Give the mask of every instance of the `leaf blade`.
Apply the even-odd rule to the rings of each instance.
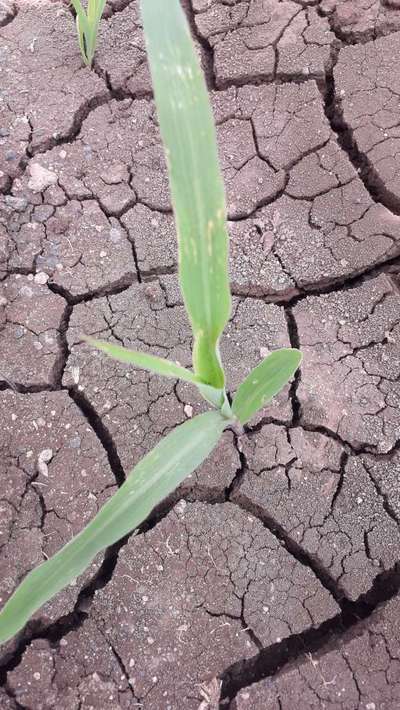
[[[129,349],[109,342],[95,339],[86,336],[82,336],[82,340],[108,355],[110,357],[119,361],[136,366],[159,375],[166,377],[171,377],[175,379],[179,379],[196,384],[198,383],[198,379],[194,373],[187,369],[171,361],[146,353]]]
[[[239,387],[233,400],[232,407],[233,413],[243,425],[282,389],[298,368],[303,357],[299,350],[292,348],[284,348],[275,351],[270,354],[257,366],[252,370]]]
[[[209,455],[217,443],[223,431],[231,423],[216,411],[209,411],[186,422],[175,429],[141,460],[118,491],[111,497],[95,517],[85,528],[56,554],[29,573],[4,606],[0,613],[0,643],[4,643],[21,629],[36,610],[74,579],[79,576],[99,552],[112,544],[139,525],[159,502],[167,495]]]
[[[73,6],[76,14],[76,27],[78,36],[78,40],[81,53],[83,59],[85,64],[89,67],[89,60],[87,54],[88,46],[87,48],[88,39],[90,31],[88,18],[84,8],[79,0],[70,0]]]
[[[106,0],[88,0],[88,7],[87,12],[89,27],[89,36],[87,54],[90,67],[92,64],[96,49],[99,24],[104,10]]]
[[[224,189],[219,166],[214,122],[204,79],[183,11],[178,0],[163,2],[156,0],[141,0],[143,22],[161,132],[166,152],[172,198],[178,234],[180,281],[185,303],[193,329],[195,339],[193,357],[195,371],[204,383],[219,388],[224,387],[224,375],[218,351],[218,340],[229,317],[231,305],[228,272],[228,238]]]

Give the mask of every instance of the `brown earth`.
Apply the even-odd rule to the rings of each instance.
[[[231,392],[262,357],[280,346],[300,346],[305,356],[301,374],[241,433],[227,431],[215,453],[132,535],[100,556],[81,578],[41,609],[18,638],[5,645],[0,658],[0,709],[51,710],[397,710],[400,705],[400,385],[400,82],[400,3],[391,0],[183,0],[211,93],[227,196],[231,245],[232,315],[221,345]],[[24,575],[78,532],[119,485],[137,461],[169,430],[205,408],[190,385],[164,380],[111,361],[80,342],[83,332],[190,364],[191,336],[178,286],[175,234],[165,167],[146,61],[137,0],[109,0],[101,27],[94,71],[82,67],[68,4],[3,0],[0,4],[0,434],[2,493],[0,499],[0,604],[4,602]]]

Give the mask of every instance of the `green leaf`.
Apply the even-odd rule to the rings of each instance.
[[[99,350],[105,353],[110,357],[125,363],[128,363],[165,377],[170,377],[198,384],[198,379],[194,373],[182,367],[171,361],[146,353],[133,350],[104,341],[94,339],[83,335],[82,339]]]
[[[197,386],[200,393],[204,399],[218,409],[222,409],[221,408],[224,402],[225,392],[225,388],[215,388],[209,385],[203,383],[197,382]]]
[[[141,460],[121,487],[103,507],[87,527],[51,558],[30,572],[7,602],[0,613],[0,643],[4,643],[18,632],[35,612],[47,601],[81,574],[99,552],[115,542],[139,525],[159,502],[176,488],[186,476],[193,472],[212,451],[229,422],[216,411],[210,411],[180,425],[166,437],[145,457]]]
[[[256,412],[263,407],[284,387],[300,365],[303,356],[299,350],[289,348],[275,351],[265,358],[257,367],[252,370],[239,387],[233,400],[232,407],[233,414],[244,424],[251,419]]]
[[[71,0],[76,13],[76,24],[80,49],[84,61],[87,66],[91,67],[93,60],[96,47],[98,30],[99,25],[103,12],[106,0],[87,0],[87,14],[80,0]]]
[[[88,5],[87,14],[89,26],[89,33],[87,55],[88,53],[89,67],[92,64],[96,48],[98,29],[103,12],[106,0],[88,0]]]
[[[84,61],[86,65],[89,65],[89,61],[87,55],[87,40],[89,36],[89,24],[87,16],[85,11],[80,1],[81,0],[71,0],[73,6],[76,14],[76,25],[77,31],[80,50]]]
[[[180,283],[194,335],[193,359],[195,372],[204,383],[220,388],[224,387],[224,374],[218,351],[218,340],[229,317],[231,305],[228,274],[228,239],[224,190],[219,166],[214,122],[204,79],[186,19],[179,0],[141,0],[142,17],[160,127],[165,149],[173,204],[178,235]]]
[[[221,414],[229,419],[233,419],[233,416],[229,401],[226,393],[225,388],[218,389],[202,383],[198,382],[196,384],[200,393],[204,399],[215,407],[220,410]]]
[[[84,62],[88,67],[89,63],[86,54],[86,43],[85,36],[79,16],[77,14],[76,19],[76,28],[78,36],[78,41],[81,53]]]

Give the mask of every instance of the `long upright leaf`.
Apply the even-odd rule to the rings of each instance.
[[[224,189],[219,167],[214,122],[204,79],[185,16],[178,0],[141,0],[142,16],[161,132],[166,152],[172,198],[178,234],[180,281],[185,303],[194,333],[194,370],[205,383],[221,388],[224,384],[224,375],[219,356],[218,340],[230,315],[230,294],[228,276],[228,241]]]
[[[239,420],[243,424],[250,420],[252,416],[280,391],[293,375],[301,363],[302,355],[298,349],[284,348],[273,352],[262,361],[257,367],[252,370],[239,387],[233,400],[232,407],[232,412]]]
[[[76,23],[79,45],[83,59],[86,65],[91,66],[93,60],[96,47],[98,30],[99,25],[104,9],[106,0],[88,0],[87,5],[87,13],[80,0],[70,0],[76,13]]]
[[[77,31],[80,50],[85,64],[88,64],[87,49],[87,38],[89,37],[90,31],[88,19],[84,8],[79,0],[70,0],[73,6],[76,13],[76,25]]]
[[[162,376],[180,379],[197,384],[199,379],[193,372],[171,361],[146,353],[133,350],[104,341],[94,339],[82,335],[82,339],[106,354],[113,359],[139,367]]]
[[[90,35],[89,41],[88,54],[89,65],[91,66],[94,56],[96,48],[99,24],[105,7],[106,0],[88,0],[87,14],[88,18]]]
[[[0,614],[0,643],[4,643],[19,631],[34,613],[48,600],[82,573],[98,552],[112,544],[139,525],[159,502],[166,496],[210,454],[229,422],[216,411],[210,411],[180,425],[158,444],[134,469],[124,484],[104,506],[86,528],[51,558],[29,573],[5,605]]]

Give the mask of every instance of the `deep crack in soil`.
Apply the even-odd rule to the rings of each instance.
[[[298,635],[293,635],[289,639],[263,650],[256,656],[247,661],[240,661],[224,671],[221,676],[222,682],[222,688],[220,708],[226,707],[227,700],[232,700],[240,690],[249,686],[263,679],[273,676],[297,660],[302,659],[308,653],[325,652],[335,647],[348,632],[357,634],[359,623],[369,617],[387,601],[395,597],[400,589],[400,572],[397,564],[393,570],[377,576],[373,586],[369,592],[361,597],[355,602],[346,602],[345,607],[342,612],[319,627]]]
[[[146,252],[146,241],[136,226],[137,208],[150,210],[155,233],[170,219],[170,203],[164,199],[165,172],[154,135],[146,144],[146,133],[155,121],[151,107],[151,91],[140,44],[128,50],[134,52],[139,81],[133,81],[129,70],[120,84],[100,48],[88,94],[70,94],[74,103],[69,122],[64,124],[57,112],[54,113],[54,130],[40,133],[33,108],[28,104],[10,109],[10,132],[8,113],[0,140],[5,143],[6,172],[1,172],[0,191],[4,197],[7,214],[0,226],[12,235],[11,261],[6,253],[6,268],[0,272],[1,284],[8,284],[14,279],[16,286],[11,297],[18,303],[18,294],[31,299],[34,279],[39,277],[38,294],[42,287],[41,275],[61,259],[58,250],[59,235],[71,233],[75,217],[67,213],[64,206],[76,201],[78,209],[93,201],[108,223],[113,238],[127,237],[133,269],[118,276],[105,277],[106,283],[89,286],[89,278],[81,291],[53,273],[47,284],[47,293],[64,300],[57,305],[60,314],[52,343],[53,323],[50,321],[43,332],[28,317],[20,322],[13,306],[6,321],[18,340],[30,334],[39,353],[50,344],[45,374],[33,373],[32,379],[1,373],[0,394],[29,396],[66,393],[105,452],[116,485],[121,486],[127,473],[126,454],[118,434],[119,406],[126,406],[125,418],[128,432],[134,431],[139,447],[146,435],[140,431],[142,416],[155,438],[168,430],[170,401],[178,407],[183,421],[189,406],[193,412],[190,395],[177,384],[168,391],[156,388],[152,379],[134,382],[144,398],[146,412],[135,413],[130,404],[122,403],[119,387],[126,373],[108,371],[104,388],[116,400],[107,408],[92,388],[93,372],[83,376],[84,387],[68,380],[72,373],[74,377],[75,359],[85,365],[75,333],[81,316],[96,318],[99,332],[107,331],[123,343],[120,321],[131,311],[122,299],[132,297],[131,303],[143,298],[135,288],[143,288],[145,307],[141,305],[136,313],[137,322],[130,323],[132,340],[168,356],[187,358],[188,336],[180,320],[181,299],[176,295],[176,257],[168,263],[157,255],[155,265]],[[190,26],[201,57],[209,90],[212,91],[217,112],[223,113],[219,127],[229,126],[232,153],[246,143],[248,154],[226,155],[226,180],[231,180],[238,194],[244,189],[236,176],[254,161],[275,176],[283,168],[284,178],[281,185],[257,197],[253,207],[234,205],[232,228],[252,219],[262,254],[270,255],[287,286],[258,294],[234,279],[233,292],[238,294],[229,339],[241,339],[236,313],[243,311],[248,335],[256,328],[260,314],[267,307],[269,316],[276,321],[272,334],[262,333],[258,342],[259,355],[263,336],[278,345],[303,346],[309,299],[335,299],[338,294],[347,293],[350,300],[360,287],[374,288],[383,277],[391,298],[399,295],[400,248],[393,245],[349,273],[320,275],[319,279],[294,277],[293,264],[288,264],[281,234],[286,239],[285,227],[280,231],[280,206],[289,194],[299,204],[309,200],[308,222],[297,228],[325,233],[327,242],[331,233],[322,219],[317,225],[310,214],[340,189],[345,210],[344,191],[351,183],[361,182],[371,200],[363,212],[335,225],[337,240],[345,239],[344,231],[359,245],[364,237],[350,231],[369,211],[383,206],[389,210],[386,219],[400,215],[400,199],[396,195],[396,185],[387,185],[382,165],[361,148],[355,127],[345,117],[347,99],[335,83],[335,71],[345,46],[364,46],[366,52],[371,51],[372,43],[377,37],[396,40],[396,31],[400,29],[400,11],[385,4],[357,0],[349,17],[345,0],[336,3],[283,3],[285,6],[272,22],[256,12],[251,1],[236,4],[215,1],[207,5],[202,0],[183,0]],[[386,516],[395,527],[399,526],[399,513],[396,507],[396,490],[389,487],[389,472],[384,479],[373,467],[382,463],[396,471],[400,439],[392,439],[384,451],[372,439],[365,442],[343,433],[324,419],[325,414],[310,412],[310,403],[303,389],[311,382],[300,369],[285,396],[270,414],[266,410],[244,433],[232,431],[222,463],[213,464],[219,472],[231,451],[231,472],[212,487],[208,470],[185,484],[157,507],[137,531],[106,550],[102,563],[89,579],[84,580],[71,611],[49,623],[39,616],[21,634],[0,664],[0,682],[14,708],[31,707],[28,701],[22,700],[21,687],[17,693],[13,685],[15,673],[21,672],[23,690],[24,664],[36,641],[47,642],[56,660],[70,634],[82,632],[94,617],[127,686],[123,691],[135,707],[137,702],[150,709],[160,707],[152,685],[141,692],[131,680],[129,658],[118,634],[115,639],[101,615],[107,609],[107,594],[118,593],[120,567],[129,571],[136,537],[164,562],[180,559],[176,539],[167,537],[167,554],[164,561],[160,550],[155,551],[158,530],[175,530],[174,517],[190,554],[183,568],[190,571],[202,533],[192,531],[193,519],[186,521],[182,500],[190,511],[203,504],[217,511],[234,504],[236,513],[254,519],[288,559],[309,574],[324,600],[330,599],[337,606],[315,617],[308,609],[309,622],[296,632],[289,623],[289,631],[278,640],[264,636],[263,622],[257,618],[248,623],[252,585],[257,583],[250,575],[246,588],[238,593],[231,610],[202,597],[192,611],[193,618],[202,607],[211,621],[220,622],[222,626],[238,626],[250,647],[244,646],[239,631],[226,642],[228,650],[241,640],[233,661],[225,660],[221,668],[215,660],[214,674],[223,682],[219,707],[244,710],[243,690],[266,679],[280,679],[292,669],[300,669],[317,653],[318,660],[351,642],[372,624],[386,602],[397,599],[400,588],[399,562],[384,565],[376,556],[373,518],[361,535],[366,557],[376,569],[371,583],[361,594],[349,595],[339,575],[306,545],[305,535],[298,541],[295,530],[283,524],[277,512],[249,497],[246,476],[251,468],[243,444],[243,436],[251,443],[271,426],[285,431],[284,447],[294,446],[293,431],[313,442],[323,440],[325,446],[340,447],[340,455],[337,469],[331,468],[335,478],[334,492],[329,478],[324,489],[331,496],[330,508],[339,518],[345,507],[342,501],[347,496],[348,470],[353,460],[365,466],[372,489]],[[251,92],[270,84],[284,92],[292,87],[308,87],[315,80],[323,99],[323,111],[334,136],[323,136],[313,144],[302,146],[295,158],[290,157],[284,166],[271,162],[266,134],[256,101],[267,104],[265,98],[252,98]],[[365,343],[357,344],[349,352],[339,353],[338,363],[357,359],[357,368],[364,367],[368,382],[357,383],[357,388],[366,390],[365,407],[368,421],[374,416],[384,421],[382,437],[390,427],[390,419],[383,420],[383,412],[399,410],[400,395],[395,394],[398,380],[394,365],[385,370],[386,349],[396,345],[396,322],[387,312],[388,326],[384,336],[368,336]],[[337,168],[335,162],[325,165],[323,151],[336,139],[342,156],[346,157],[356,174],[337,182],[337,187],[319,188],[311,198],[300,192],[296,198],[292,177],[308,160],[315,160],[314,168],[323,169],[331,176]],[[110,164],[110,177],[105,171],[101,179],[119,197],[119,190],[125,189],[119,204],[105,203],[101,190],[85,167],[75,172],[69,166],[78,149],[78,162],[83,166],[103,150],[92,142],[96,127],[106,132],[111,148],[108,164],[116,151],[115,164]],[[129,146],[127,164],[130,166],[126,176],[118,127],[140,113],[139,106],[146,104],[150,120],[135,139],[143,152],[138,157]],[[51,172],[54,164],[66,162],[66,178],[46,185],[39,194],[26,188],[30,167],[38,161]],[[104,37],[109,36],[105,23],[124,36],[124,18],[136,12],[136,0],[109,1],[103,21]],[[19,6],[5,0],[4,8],[0,7],[0,37],[25,19]],[[23,231],[36,224],[29,238],[45,224],[42,241],[34,254],[19,262]],[[289,458],[281,468],[282,479],[292,496],[300,469],[299,458]],[[356,307],[348,318],[358,333],[386,301],[387,295],[378,298],[367,315],[358,316]],[[306,344],[312,353],[318,352],[320,367],[323,367],[327,351],[346,346],[346,339]],[[166,308],[179,334],[175,343],[167,339],[168,324],[149,324],[155,313]],[[273,97],[277,135],[284,132],[290,111],[280,108],[278,97]],[[211,561],[207,574],[217,583],[221,572],[221,560],[214,560],[218,551],[207,551]],[[197,708],[203,696],[193,695],[178,698],[177,707]],[[47,515],[52,513],[39,489],[40,527],[42,530]],[[20,507],[7,500],[19,512],[32,484],[40,484],[38,470],[25,485]],[[89,259],[81,254],[67,266],[72,271],[78,266],[89,270]],[[25,49],[36,60],[35,41],[26,34]],[[370,392],[386,382],[393,391],[384,390],[378,402]],[[146,191],[146,178],[148,172],[157,183],[155,195]],[[236,566],[250,564],[251,547],[245,551]],[[262,593],[270,589],[271,580],[264,579],[257,607],[262,606]],[[284,573],[277,583],[283,598],[286,592]],[[57,250],[46,255],[44,244],[55,242]],[[352,673],[360,698],[363,688],[355,672]],[[182,634],[187,633],[185,620],[177,632],[179,642]],[[266,473],[278,471],[280,461],[266,468]],[[386,238],[394,237],[378,225],[373,237],[381,230]],[[240,91],[249,91],[238,109]],[[269,551],[266,565],[279,553]],[[14,224],[7,211],[16,212],[18,217]],[[141,171],[138,178],[132,166],[137,162]],[[247,120],[249,124],[248,134],[240,132]],[[293,710],[291,707],[278,701],[282,710]],[[255,113],[245,111],[255,101]],[[200,581],[202,568],[192,578]],[[201,642],[194,636],[190,648]],[[265,548],[260,548],[259,561],[262,561]],[[76,707],[85,707],[81,696]],[[229,570],[231,583],[236,569]],[[27,361],[24,353],[20,373]],[[83,70],[76,64],[74,75]],[[137,194],[138,187],[144,187],[143,194]],[[221,549],[225,550],[225,540],[221,538]],[[350,366],[344,381],[353,372]],[[153,617],[144,617],[151,626]],[[336,260],[333,243],[329,247]],[[344,555],[344,571],[349,552]],[[165,604],[161,592],[158,603]],[[132,597],[136,593],[136,586],[131,587]],[[304,47],[298,56],[296,46]],[[157,327],[164,335],[157,337]],[[224,563],[229,566],[229,553]],[[271,599],[275,596],[271,590],[268,592]],[[207,667],[214,668],[212,659]]]

